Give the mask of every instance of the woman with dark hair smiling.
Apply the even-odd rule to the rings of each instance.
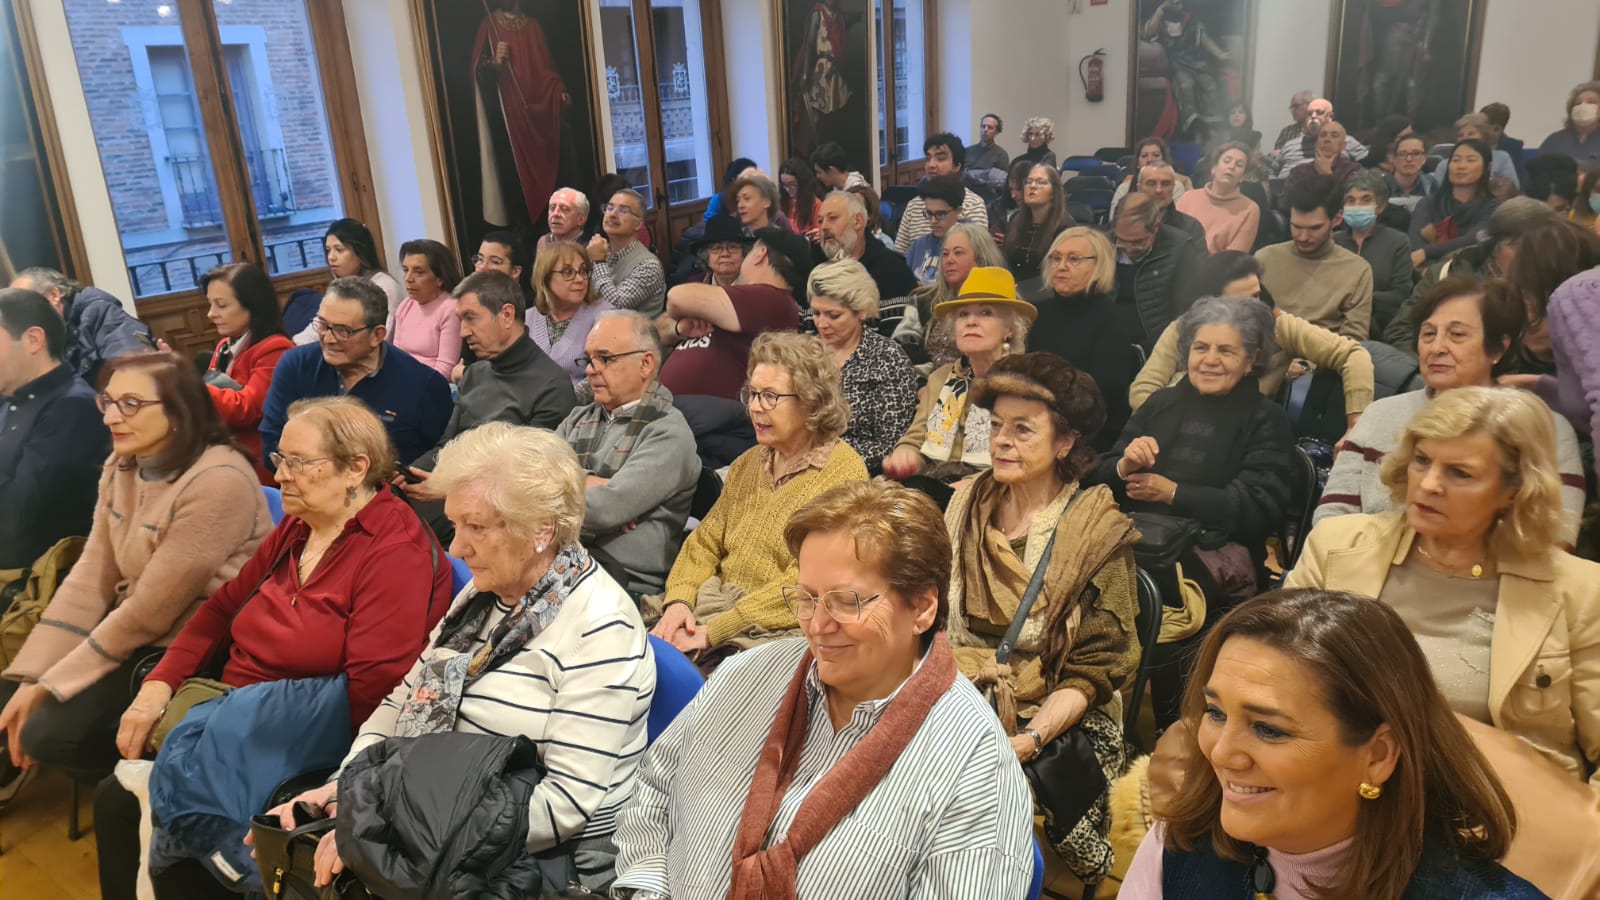
[[[1499,204],[1490,194],[1489,181],[1492,175],[1492,151],[1482,140],[1469,139],[1457,143],[1448,162],[1446,181],[1435,192],[1419,201],[1414,209],[1411,222],[1412,263],[1420,267],[1425,261],[1437,259],[1455,250],[1481,242],[1478,232],[1488,224],[1489,218]]]
[[[361,277],[380,287],[388,298],[388,312],[392,316],[406,296],[405,291],[396,279],[384,271],[373,235],[366,226],[355,219],[343,218],[329,225],[324,236],[324,248],[330,273],[333,278],[348,277]],[[319,341],[318,335],[308,323],[302,330],[291,337],[297,346]]]
[[[7,700],[0,721],[12,764],[29,768],[36,760],[91,777],[108,773],[119,756],[114,742],[134,671],[169,644],[201,601],[235,576],[273,526],[256,473],[232,439],[193,364],[166,352],[119,357],[106,365],[107,380],[98,400],[112,438],[112,453],[103,470],[92,528],[83,552],[0,681],[0,698]]]
[[[1249,600],[1224,618],[1205,640],[1183,707],[1188,730],[1181,748],[1183,779],[1175,797],[1163,807],[1128,871],[1120,895],[1135,900],[1164,897],[1227,900],[1238,898],[1460,898],[1464,900],[1535,900],[1546,895],[1499,865],[1517,827],[1510,798],[1436,686],[1427,661],[1399,616],[1382,604],[1344,592],[1291,589]]]
[[[251,263],[235,263],[218,267],[203,275],[200,283],[208,302],[207,318],[215,325],[221,338],[212,355],[205,378],[212,399],[224,423],[232,429],[235,438],[250,454],[262,485],[276,484],[261,458],[260,424],[263,406],[278,359],[294,345],[284,333],[278,299],[268,275]]]

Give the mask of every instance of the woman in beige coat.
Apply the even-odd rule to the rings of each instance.
[[[1553,429],[1548,409],[1533,395],[1508,389],[1468,387],[1442,394],[1411,419],[1396,448],[1384,459],[1381,477],[1395,499],[1395,513],[1338,516],[1317,525],[1285,587],[1318,587],[1370,596],[1397,609],[1428,656],[1436,680],[1456,712],[1520,737],[1572,775],[1600,786],[1600,565],[1559,550],[1561,509]]]

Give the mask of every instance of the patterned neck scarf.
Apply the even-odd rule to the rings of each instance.
[[[672,394],[658,382],[652,382],[631,412],[629,421],[622,438],[608,454],[596,453],[610,418],[598,403],[591,404],[573,426],[569,440],[583,467],[599,478],[609,478],[622,467],[645,425],[666,416],[673,407]]]
[[[487,592],[474,595],[445,618],[437,643],[425,653],[421,671],[398,717],[395,737],[410,737],[453,731],[466,687],[519,652],[539,635],[557,616],[565,599],[595,564],[580,544],[560,550],[546,573],[491,630],[485,641],[478,638],[498,597]]]
[[[960,461],[983,469],[990,466],[989,446],[990,424],[988,411],[970,402],[970,389],[974,380],[964,358],[956,363],[940,391],[926,424],[926,438],[921,449],[922,454],[929,459],[940,462]]]

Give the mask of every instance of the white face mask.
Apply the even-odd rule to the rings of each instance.
[[[1600,117],[1600,105],[1592,103],[1579,103],[1572,108],[1571,117],[1574,124],[1581,126],[1587,126],[1595,124]]]

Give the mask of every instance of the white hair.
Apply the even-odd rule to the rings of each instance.
[[[445,445],[430,480],[430,486],[445,495],[469,486],[480,489],[488,506],[504,519],[513,535],[530,540],[542,527],[552,524],[557,547],[576,545],[585,513],[585,474],[572,448],[553,431],[493,421],[464,432]]]
[[[590,201],[584,193],[574,188],[568,187],[561,187],[552,193],[551,198],[555,198],[563,193],[570,194],[576,211],[580,217],[587,217],[590,211]]]

